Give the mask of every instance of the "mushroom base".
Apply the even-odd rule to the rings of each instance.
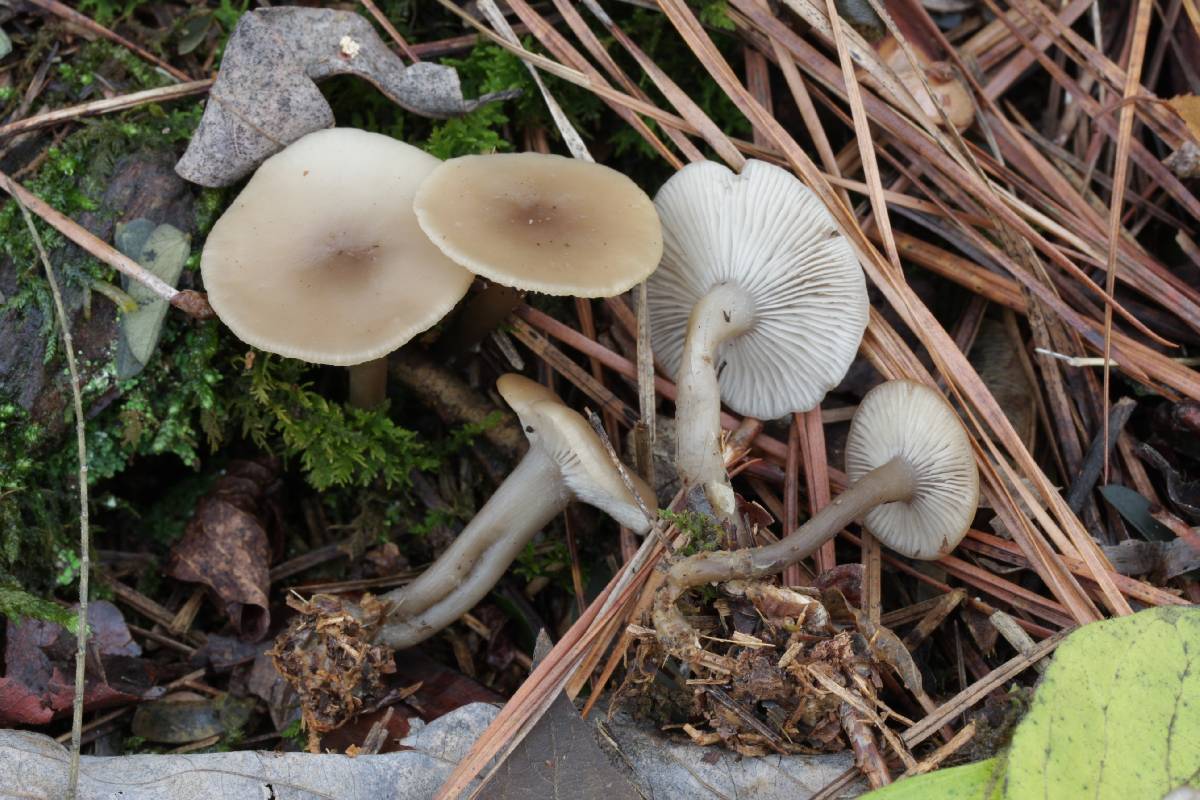
[[[701,652],[697,634],[676,606],[676,602],[689,588],[710,583],[761,578],[782,571],[785,567],[810,555],[848,524],[879,504],[910,500],[916,489],[916,476],[912,468],[900,458],[894,458],[865,475],[831,503],[786,537],[770,545],[733,551],[700,553],[677,562],[669,569],[666,582],[655,597],[652,616],[660,641],[670,651],[688,660]]]

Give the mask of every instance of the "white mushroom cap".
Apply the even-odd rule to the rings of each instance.
[[[625,527],[641,533],[649,529],[649,522],[630,493],[600,438],[581,415],[568,407],[550,390],[538,383],[515,373],[500,376],[496,388],[518,416],[532,448],[541,448],[559,467],[565,483],[576,499],[602,510]],[[656,507],[656,498],[650,487],[633,471],[627,470],[631,482],[639,494],[645,507],[653,514]]]
[[[813,408],[840,382],[854,359],[869,316],[864,275],[853,251],[818,198],[789,172],[766,162],[750,160],[739,175],[714,162],[692,163],[665,182],[654,200],[663,225],[664,251],[659,268],[647,281],[654,350],[672,375],[679,372],[692,307],[708,292],[721,283],[735,284],[748,293],[754,304],[755,327],[723,346],[718,360],[722,400],[737,413],[766,419]]]
[[[847,477],[854,483],[870,471],[899,456],[913,469],[917,487],[911,501],[884,503],[865,514],[864,522],[869,531],[891,549],[913,558],[931,560],[950,552],[964,536],[976,512],[979,500],[979,478],[971,443],[957,415],[938,392],[926,386],[901,379],[883,383],[868,392],[853,417],[845,451]]]
[[[607,167],[575,159],[538,153],[464,156],[444,162],[421,186],[413,205],[422,228],[445,254],[471,271],[503,285],[555,295],[610,298],[643,281],[657,266],[662,249],[661,229],[653,203],[629,178]]]
[[[465,294],[473,277],[432,244],[418,226],[411,204],[420,181],[440,164],[436,158],[390,137],[353,129],[330,129],[309,133],[263,163],[208,236],[200,265],[211,305],[225,324],[243,341],[270,352],[321,364],[352,365],[384,356],[440,320]]]

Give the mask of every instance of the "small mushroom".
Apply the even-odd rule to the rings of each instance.
[[[766,419],[813,408],[842,379],[854,358],[867,323],[868,305],[864,276],[853,251],[818,198],[789,172],[766,162],[750,160],[739,175],[714,162],[688,164],[664,184],[654,200],[663,225],[663,260],[647,284],[655,353],[678,378],[676,466],[686,486],[704,486],[714,509],[726,515],[733,513],[733,496],[721,457],[719,416],[721,400],[740,414]]]
[[[525,456],[449,547],[424,573],[411,583],[381,598],[393,606],[379,640],[395,649],[412,646],[454,622],[486,596],[527,542],[574,499],[590,504],[636,532],[646,532],[651,525],[641,507],[654,512],[654,492],[634,473],[627,474],[640,497],[641,504],[632,496],[602,442],[583,417],[563,404],[554,392],[518,374],[506,374],[497,381],[497,390],[516,412],[531,446]]]
[[[653,202],[635,183],[617,171],[596,164],[555,155],[530,152],[466,156],[445,161],[422,185],[413,204],[422,229],[443,252],[456,262],[493,283],[462,311],[447,339],[458,353],[476,343],[519,303],[522,296],[511,289],[590,298],[616,296],[644,280],[657,266],[662,250],[661,228]]]
[[[695,633],[674,604],[690,586],[768,576],[811,554],[851,521],[862,517],[866,528],[887,547],[912,558],[933,560],[951,551],[965,535],[979,503],[978,474],[970,439],[953,410],[934,389],[910,381],[898,380],[882,384],[867,393],[854,417],[846,447],[846,469],[852,483],[845,492],[786,537],[770,545],[728,552],[704,553],[678,561],[670,568],[665,586],[655,598],[653,617],[661,640],[670,650],[690,656],[699,647]]]
[[[266,351],[319,364],[351,366],[350,397],[353,404],[368,408],[383,400],[387,355],[441,319],[465,295],[473,276],[441,253],[419,228],[411,205],[419,183],[441,163],[423,151],[380,134],[337,128],[309,133],[263,163],[210,232],[202,254],[201,269],[209,300],[219,317],[243,341]]]

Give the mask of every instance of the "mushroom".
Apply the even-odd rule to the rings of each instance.
[[[209,300],[219,317],[241,340],[262,350],[319,364],[350,366],[350,402],[363,408],[383,400],[386,377],[386,355],[441,319],[465,295],[473,276],[441,253],[420,230],[411,202],[422,179],[441,163],[423,151],[380,134],[337,128],[309,133],[263,163],[211,231],[203,249],[201,269]]]
[[[850,522],[862,516],[865,527],[886,546],[913,559],[933,560],[951,551],[964,536],[978,506],[979,484],[972,444],[957,415],[935,390],[914,382],[899,380],[883,383],[867,393],[854,416],[846,446],[846,470],[852,484],[840,496],[783,539],[770,545],[727,552],[704,553],[678,561],[670,568],[665,585],[655,599],[653,617],[660,639],[669,650],[691,656],[699,646],[695,633],[674,604],[688,588],[706,583],[759,578],[782,571],[786,566],[810,555]]]
[[[573,500],[583,501],[607,513],[623,526],[640,533],[648,530],[651,524],[644,509],[655,509],[654,492],[635,473],[625,475],[640,497],[635,499],[602,442],[582,416],[568,407],[550,390],[518,374],[506,374],[497,381],[497,389],[517,414],[531,446],[525,456],[444,553],[413,582],[383,597],[393,607],[379,637],[382,643],[397,649],[414,645],[460,618],[484,597],[532,537]]]
[[[443,162],[420,187],[413,206],[423,231],[450,259],[494,283],[460,317],[463,328],[450,334],[460,350],[473,345],[516,306],[521,296],[504,288],[589,298],[616,296],[644,280],[657,266],[662,250],[662,232],[653,202],[633,181],[615,170],[593,163],[551,154],[523,153],[463,156]]]
[[[738,175],[713,161],[689,164],[669,179],[654,198],[663,225],[663,259],[647,285],[655,351],[665,366],[678,376],[676,461],[685,486],[703,486],[714,509],[728,518],[735,504],[720,452],[720,400],[740,414],[766,419],[813,408],[844,376],[855,356],[869,317],[864,275],[851,248],[818,198],[789,172],[765,162],[749,160]]]

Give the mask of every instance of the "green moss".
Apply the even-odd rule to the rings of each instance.
[[[660,509],[658,513],[662,519],[689,535],[688,541],[679,552],[683,556],[721,549],[724,533],[714,519],[709,515],[689,510],[675,512],[668,509]]]
[[[77,628],[77,617],[68,609],[55,603],[34,596],[13,586],[0,585],[0,615],[14,621],[26,619],[35,619],[55,623],[74,633]]]
[[[305,364],[256,352],[252,367],[243,370],[231,406],[232,415],[241,421],[242,433],[262,449],[280,451],[285,457],[298,459],[308,482],[319,491],[344,486],[367,487],[379,479],[388,488],[407,487],[412,469],[429,469],[438,463],[415,433],[398,425],[390,419],[385,409],[358,409],[333,402],[314,391],[304,379]]]
[[[117,20],[125,18],[142,6],[147,4],[150,0],[78,0],[77,10],[92,17],[101,24],[108,26]]]

